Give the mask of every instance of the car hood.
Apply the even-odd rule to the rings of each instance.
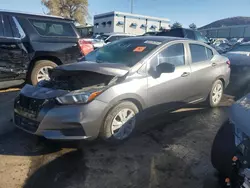
[[[250,65],[250,56],[248,56],[244,53],[228,52],[222,55],[227,57],[228,57],[228,58],[230,61],[231,65],[237,65],[235,66],[240,65],[238,66],[246,65]]]
[[[243,97],[234,104],[231,107],[229,111],[229,118],[234,125],[236,126],[247,135],[250,136],[250,128],[249,124],[250,118],[250,94],[247,94],[247,95]]]
[[[128,73],[128,72],[130,68],[122,64],[110,63],[98,63],[87,61],[84,61],[80,62],[67,65],[60,66],[54,69],[56,71],[84,71],[93,72],[106,75],[113,76],[123,76]]]

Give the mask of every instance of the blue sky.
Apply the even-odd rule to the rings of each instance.
[[[134,13],[159,17],[164,17],[170,19],[172,23],[176,21],[182,23],[184,27],[187,27],[190,23],[194,22],[198,27],[205,25],[213,21],[224,18],[236,16],[250,16],[250,0],[134,0]],[[125,12],[130,12],[130,0],[89,0],[89,11],[91,15],[102,13],[115,10]],[[0,4],[0,8],[3,9],[25,11],[37,13],[43,13],[44,9],[41,4],[41,0],[1,0]]]

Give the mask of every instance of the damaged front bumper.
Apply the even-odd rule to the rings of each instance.
[[[104,117],[107,106],[107,104],[98,100],[94,100],[87,104],[63,105],[58,105],[55,99],[53,91],[51,91],[48,87],[45,93],[49,93],[49,95],[53,97],[44,97],[39,91],[35,92],[37,88],[32,86],[26,85],[24,89],[21,91],[20,95],[16,98],[14,108],[14,121],[17,127],[22,129],[27,132],[37,135],[42,136],[48,139],[61,140],[77,140],[81,139],[92,140],[98,137],[99,133]],[[37,92],[40,96],[36,95]]]

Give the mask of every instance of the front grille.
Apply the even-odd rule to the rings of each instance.
[[[30,112],[30,113],[35,114],[36,117],[39,111],[42,107],[46,101],[45,99],[36,99],[27,97],[21,94],[20,93],[19,100],[19,107],[24,111]]]
[[[35,133],[37,131],[39,124],[39,122],[29,119],[19,115],[20,114],[15,113],[14,117],[15,123],[18,126],[30,132]]]

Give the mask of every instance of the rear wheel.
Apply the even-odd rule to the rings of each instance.
[[[133,103],[129,101],[123,101],[117,105],[111,110],[108,113],[104,122],[103,128],[101,131],[101,136],[104,140],[114,142],[120,142],[129,138],[134,131],[135,130],[136,122],[136,115],[139,111],[136,105]]]
[[[48,70],[57,67],[57,64],[51,61],[47,60],[40,60],[36,62],[33,68],[31,73],[30,80],[32,84],[32,85],[36,85],[39,81],[44,80],[49,80]]]
[[[228,121],[226,121],[221,127],[217,133],[213,142],[211,153],[211,162],[215,169],[217,169],[220,174],[225,177],[229,176],[231,172],[232,160],[232,158],[235,153],[236,149],[235,145],[234,132],[234,126]]]
[[[221,80],[216,80],[213,85],[209,95],[209,105],[212,107],[217,107],[219,104],[222,98],[224,89],[223,84]]]

